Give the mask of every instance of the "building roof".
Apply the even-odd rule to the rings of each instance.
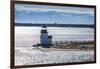
[[[52,38],[51,34],[50,36],[49,34],[48,38]]]

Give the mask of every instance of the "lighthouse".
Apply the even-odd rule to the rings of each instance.
[[[45,25],[43,25],[42,28],[40,38],[40,43],[42,47],[46,48],[50,48],[52,45],[52,36],[50,35],[48,36],[47,26]]]

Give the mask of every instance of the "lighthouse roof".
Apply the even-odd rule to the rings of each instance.
[[[47,26],[44,24],[42,27],[42,28],[46,28]]]

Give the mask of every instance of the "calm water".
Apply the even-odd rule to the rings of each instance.
[[[48,34],[53,36],[53,42],[58,41],[80,41],[87,40],[85,41],[90,40],[94,40],[94,29],[88,28],[72,28],[58,27],[49,27],[47,28],[48,30]],[[15,45],[18,46],[32,46],[34,44],[40,43],[40,33],[41,27],[15,27]]]

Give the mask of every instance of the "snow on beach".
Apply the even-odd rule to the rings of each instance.
[[[76,62],[80,62],[89,61],[93,61],[94,59],[94,52],[92,51],[62,51],[64,50],[60,51],[62,50],[58,51],[60,50],[56,51],[58,50],[54,51],[42,51],[38,49],[34,49],[34,50],[30,48],[31,49],[26,49],[22,48],[24,49],[16,49],[15,62],[16,65],[26,65],[30,64],[28,65],[41,64],[48,64],[57,63],[61,63]]]

